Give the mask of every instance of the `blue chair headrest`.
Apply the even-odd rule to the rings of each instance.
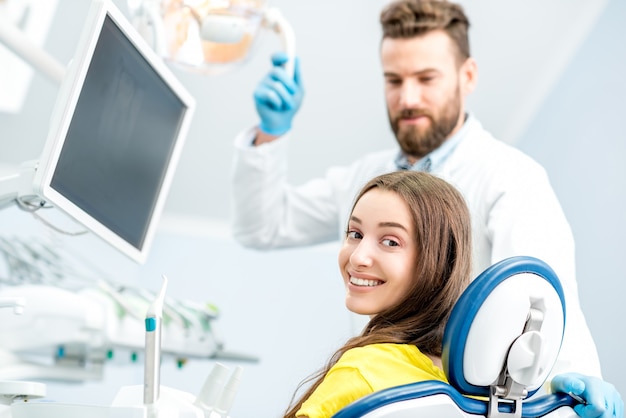
[[[554,271],[544,262],[533,257],[517,256],[500,261],[486,270],[475,279],[460,297],[451,314],[444,333],[442,363],[450,384],[465,395],[489,396],[491,384],[496,384],[504,369],[517,384],[527,388],[527,397],[535,393],[545,381],[556,360],[562,341],[565,323],[565,302],[562,287]]]

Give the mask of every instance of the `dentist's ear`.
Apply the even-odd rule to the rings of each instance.
[[[461,66],[459,70],[460,78],[460,83],[461,93],[465,96],[472,92],[475,88],[477,83],[478,75],[478,71],[477,64],[474,58],[468,57],[465,61]]]

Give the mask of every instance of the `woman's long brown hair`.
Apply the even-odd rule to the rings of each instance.
[[[355,203],[370,190],[376,188],[397,193],[409,206],[416,232],[417,260],[413,283],[409,292],[398,304],[379,313],[371,319],[361,334],[348,340],[344,346],[337,350],[323,368],[300,384],[296,392],[307,383],[312,382],[309,388],[286,410],[285,418],[295,418],[303,402],[311,396],[329,370],[345,352],[353,348],[379,343],[413,344],[424,354],[441,357],[442,341],[445,325],[455,302],[469,283],[471,271],[471,222],[469,212],[462,196],[453,186],[439,178],[423,172],[402,171],[381,175],[368,182],[356,197]]]

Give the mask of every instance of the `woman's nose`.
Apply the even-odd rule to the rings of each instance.
[[[350,257],[350,261],[352,265],[357,266],[369,266],[372,264],[373,258],[372,246],[370,242],[364,239],[359,242],[359,243],[354,249]]]

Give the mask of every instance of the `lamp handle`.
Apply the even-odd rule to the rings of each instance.
[[[263,24],[270,29],[279,34],[284,50],[288,57],[288,60],[285,64],[285,68],[288,74],[293,78],[294,74],[295,48],[295,34],[292,26],[283,16],[281,12],[276,8],[268,8],[265,13],[264,16]]]

